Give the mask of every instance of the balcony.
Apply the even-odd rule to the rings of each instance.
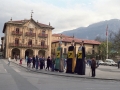
[[[12,35],[18,35],[20,36],[24,33],[20,32],[12,31]]]
[[[26,31],[25,36],[35,37],[36,35],[36,33],[27,32]]]
[[[39,32],[38,37],[45,38],[49,37],[48,36],[48,34],[44,34],[40,33]]]
[[[9,46],[12,47],[17,47],[21,48],[19,47],[24,48],[31,48],[44,49],[48,49],[48,45],[40,46],[42,45],[37,45],[31,44],[33,45],[24,44],[20,44],[10,43]]]

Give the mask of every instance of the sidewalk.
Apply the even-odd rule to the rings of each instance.
[[[97,68],[96,71],[96,77],[94,77],[94,79],[107,80],[115,80],[120,81],[120,69],[117,69],[117,67],[107,66],[99,66],[98,70]],[[93,77],[91,77],[90,73],[91,75],[90,71],[90,67],[86,66],[86,75],[82,75],[72,74],[68,74],[64,72],[55,72],[47,71],[43,69],[44,70],[39,70],[31,69],[31,71],[39,73],[47,74],[52,75],[63,76],[67,77],[71,77],[82,78],[93,79]],[[22,62],[22,65],[21,66],[25,68],[27,68],[27,62],[26,64],[24,59]],[[18,61],[12,60],[11,62],[15,63],[15,64],[19,65],[19,59]]]

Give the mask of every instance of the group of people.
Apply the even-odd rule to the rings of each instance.
[[[36,55],[35,57],[35,54],[32,58],[32,56],[26,56],[25,62],[27,62],[27,65],[28,69],[32,68],[37,70],[40,69],[40,70],[44,69],[54,71],[55,59],[55,58],[54,56],[50,57],[49,55],[47,59],[44,58],[46,57]],[[31,66],[32,66],[32,67],[31,68]]]
[[[45,58],[41,56],[35,55],[37,56],[34,55],[32,56],[26,56],[25,62],[27,62],[27,66],[29,70],[31,67],[32,66],[32,68],[38,70],[39,69],[43,69],[45,66]],[[31,65],[31,64],[32,64],[33,65]]]

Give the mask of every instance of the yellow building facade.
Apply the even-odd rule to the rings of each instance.
[[[52,54],[56,54],[54,53],[56,52],[59,45],[60,40],[62,43],[61,45],[63,54],[67,54],[68,50],[68,47],[71,46],[71,42],[74,41],[76,48],[76,55],[78,50],[78,49],[80,46],[80,42],[84,41],[85,50],[86,54],[90,54],[89,55],[93,54],[98,53],[98,47],[101,43],[97,41],[93,40],[88,40],[75,38],[61,34],[53,34],[52,37],[53,38],[52,41],[52,48],[51,46],[52,52],[51,50]]]
[[[20,57],[21,58],[25,58],[27,56],[40,55],[46,57],[51,55],[51,47],[52,35],[52,31],[54,28],[52,26],[43,24],[38,22],[37,22],[32,18],[28,20],[24,20],[12,21],[12,19],[4,24],[3,33],[5,34],[4,41],[4,54],[5,58],[9,58],[7,57],[11,56],[11,58],[15,58],[16,55]]]

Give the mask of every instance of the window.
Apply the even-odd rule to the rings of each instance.
[[[19,43],[19,39],[17,38],[15,38],[15,45],[18,45]]]
[[[33,29],[31,27],[29,30],[30,34],[34,33],[33,32]]]
[[[55,50],[54,48],[54,52],[55,54]]]
[[[19,33],[19,28],[16,28],[16,33]]]
[[[92,50],[92,54],[96,53],[94,52],[96,51]]]
[[[65,41],[64,45],[67,46],[67,43]]]
[[[32,45],[32,41],[31,38],[28,42],[28,45]]]
[[[94,44],[93,47],[94,49]]]
[[[37,45],[37,41],[36,39],[36,43]]]
[[[45,34],[45,30],[44,31],[43,29],[42,34]]]
[[[45,45],[45,41],[42,40],[41,42],[41,46],[44,46]]]

